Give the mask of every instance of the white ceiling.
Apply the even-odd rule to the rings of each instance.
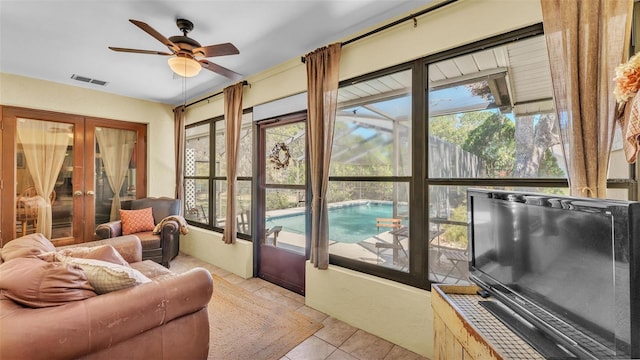
[[[128,21],[134,19],[145,22],[166,37],[181,35],[175,23],[176,18],[186,18],[194,23],[194,30],[188,35],[204,46],[228,42],[233,43],[241,52],[237,55],[211,58],[207,59],[247,77],[346,37],[428,4],[434,0],[216,0],[212,1],[122,0],[39,0],[0,0],[0,72],[8,73],[103,91],[136,98],[177,105],[185,101],[182,78],[173,75],[164,56],[115,52],[110,50],[108,46],[160,51],[168,51],[164,45]],[[186,79],[186,101],[197,99],[238,81],[229,79],[204,69],[197,77]],[[105,87],[71,80],[73,74],[108,82]]]

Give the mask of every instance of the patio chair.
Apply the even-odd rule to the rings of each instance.
[[[279,234],[279,233],[282,229],[282,226],[274,226],[266,230],[265,235],[265,243],[267,243],[267,239],[269,239],[269,236],[273,234],[273,240],[272,244],[273,246],[277,246],[277,238]]]
[[[463,249],[444,248],[439,250],[440,254],[444,256],[451,265],[447,272],[444,276],[441,282],[445,282],[446,279],[451,278],[456,280],[455,283],[456,284],[463,280],[467,269],[461,266],[468,266],[469,259],[468,258],[468,249]]]
[[[242,233],[249,234],[250,232],[250,212],[248,211],[241,211],[237,216],[237,232]]]
[[[186,216],[185,216],[187,220],[192,220],[204,223],[208,223],[208,218],[207,218],[205,209],[203,205],[199,205],[199,207],[196,206],[196,205],[192,205],[187,207],[185,211]]]
[[[391,228],[395,230],[401,228],[402,226],[402,219],[394,218],[376,218],[376,226],[379,234],[381,226],[382,228],[387,227]]]
[[[391,243],[385,242],[376,242],[375,246],[377,254],[377,262],[379,263],[381,258],[380,254],[381,250],[388,249],[393,249],[393,263],[402,265],[401,270],[402,270],[408,266],[408,260],[409,256],[408,253],[402,244],[401,240],[408,237],[408,227],[404,226],[401,226],[389,232],[393,236],[393,240]],[[405,255],[403,259],[400,255],[400,251]],[[401,220],[399,219],[390,219],[393,220]]]

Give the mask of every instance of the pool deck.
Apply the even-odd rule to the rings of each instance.
[[[336,255],[405,272],[409,272],[408,261],[406,256],[402,250],[397,250],[394,258],[394,250],[390,248],[377,248],[376,244],[384,243],[393,245],[394,235],[387,231],[357,243],[344,243],[330,240],[329,247],[330,254]],[[463,279],[463,275],[457,272],[452,268],[453,264],[444,256],[438,253],[435,256],[431,257],[430,272],[435,281],[445,283],[467,283],[467,279]],[[278,237],[278,247],[281,248],[299,252],[305,247],[305,235],[281,231]],[[409,252],[409,238],[407,237],[399,240],[406,251]]]

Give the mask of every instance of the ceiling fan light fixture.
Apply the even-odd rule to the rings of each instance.
[[[183,56],[179,56],[172,57],[168,59],[168,63],[173,72],[183,77],[192,77],[198,75],[202,67],[199,62],[189,57]]]

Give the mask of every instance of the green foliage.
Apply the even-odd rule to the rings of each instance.
[[[441,226],[444,231],[443,238],[454,245],[461,248],[466,248],[468,243],[467,235],[467,227],[460,225],[454,225],[449,224]],[[457,207],[453,209],[450,216],[450,220],[454,221],[467,222],[467,211],[466,200]]]
[[[291,208],[297,206],[297,204],[291,202],[287,192],[276,191],[278,192],[273,192],[267,193],[266,200],[267,205],[267,209],[271,210],[278,209],[284,209]]]
[[[557,160],[553,154],[550,149],[546,149],[543,157],[540,162],[538,172],[539,177],[550,178],[565,177],[564,171],[563,171],[558,164]]]
[[[392,201],[393,199],[393,188],[391,183],[363,182],[356,182],[342,181],[340,182],[334,181],[329,183],[327,198],[330,202],[337,202],[361,199],[368,199]]]
[[[429,132],[431,136],[435,136],[448,142],[455,144],[468,151],[480,157],[485,165],[488,177],[504,177],[513,176],[515,164],[515,127],[513,122],[507,118],[491,111],[478,111],[454,115],[445,115],[429,119]],[[558,164],[550,149],[547,149],[539,164],[538,177],[563,177],[564,173]]]
[[[470,132],[484,122],[487,118],[492,116],[493,112],[483,111],[478,112],[470,112],[459,115],[448,115],[431,118],[429,121],[429,129],[430,135],[435,136],[454,144],[461,146],[465,143]]]
[[[465,150],[479,156],[482,160],[488,177],[507,177],[513,174],[515,163],[515,127],[512,121],[498,114],[493,114],[474,129],[470,131],[466,140],[462,147]]]

